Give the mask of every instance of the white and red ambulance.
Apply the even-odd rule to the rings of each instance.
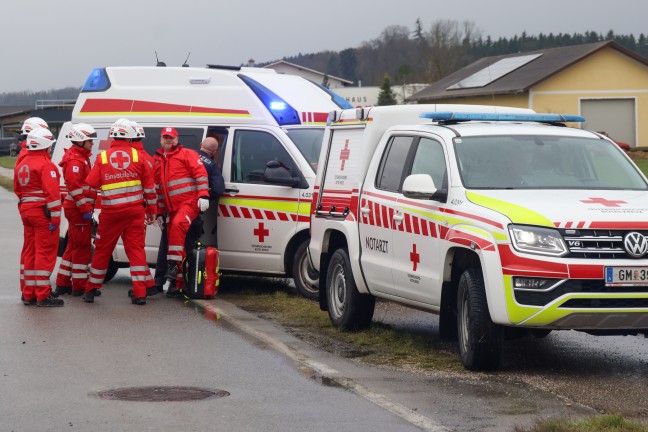
[[[312,211],[310,255],[320,275],[320,304],[336,327],[354,330],[370,326],[377,297],[439,314],[440,337],[459,340],[459,349],[464,366],[472,370],[497,369],[505,338],[529,334],[542,338],[553,330],[574,329],[596,335],[648,335],[648,181],[622,150],[606,136],[574,127],[583,117],[532,113],[501,107],[416,105],[346,110],[333,113],[322,146]]]
[[[221,270],[225,272],[294,277],[297,291],[311,298],[317,298],[317,275],[308,267],[307,253],[309,216],[318,158],[328,111],[349,107],[346,101],[322,86],[298,76],[280,74],[270,69],[209,66],[205,68],[179,67],[107,67],[93,70],[83,87],[72,114],[72,123],[85,122],[96,128],[99,137],[93,149],[93,158],[109,145],[108,129],[119,117],[135,121],[145,128],[144,148],[152,155],[160,146],[160,133],[163,127],[174,127],[179,133],[179,142],[185,147],[197,150],[201,141],[208,136],[215,136],[221,143],[218,159],[225,181],[226,190],[217,207],[212,208],[203,216],[205,233],[201,239],[204,244],[213,244],[216,234],[221,260]],[[146,250],[148,263],[156,263],[160,232],[156,226],[147,228]],[[113,277],[118,268],[129,264],[121,242],[114,251],[107,280]],[[66,138],[70,122],[62,128],[52,159],[57,164],[70,144]],[[62,237],[67,232],[63,224]],[[272,169],[266,172],[269,162]]]

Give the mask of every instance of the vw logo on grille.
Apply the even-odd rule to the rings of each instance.
[[[639,258],[643,256],[648,252],[648,240],[645,236],[640,233],[636,232],[630,232],[625,236],[624,241],[624,247],[627,253],[631,256],[635,258]]]

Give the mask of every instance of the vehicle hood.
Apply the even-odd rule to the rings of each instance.
[[[648,191],[590,190],[472,190],[466,192],[467,199],[474,204],[490,209],[507,217],[512,223],[563,228],[580,228],[607,229],[622,228],[648,228]]]

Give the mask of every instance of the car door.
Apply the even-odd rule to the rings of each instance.
[[[374,175],[369,171],[367,180],[363,186],[360,202],[360,217],[359,226],[361,254],[361,261],[365,277],[371,290],[388,294],[394,294],[392,270],[394,249],[393,229],[394,225],[394,212],[399,196],[399,191],[413,138],[409,136],[394,136],[389,139]]]
[[[280,138],[271,131],[267,130],[247,128],[232,128],[227,137],[223,165],[223,174],[225,182],[225,193],[219,201],[218,214],[218,245],[221,255],[221,265],[222,269],[277,273],[284,271],[283,255],[287,244],[296,231],[299,218],[299,205],[301,189],[268,183],[264,179],[266,164],[270,161],[276,161],[290,172],[298,172],[298,166]]]
[[[438,228],[434,215],[438,214],[440,202],[432,200],[419,200],[403,197],[401,187],[399,197],[395,205],[394,230],[393,265],[394,295],[427,304],[439,305],[443,264],[440,260],[440,246]],[[431,176],[437,189],[447,188],[447,164],[444,150],[440,142],[426,137],[421,137],[414,140],[411,161],[404,176],[415,174],[426,174]]]

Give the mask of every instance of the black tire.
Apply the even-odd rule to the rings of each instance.
[[[104,283],[106,283],[113,279],[120,267],[113,261],[112,257],[111,256],[110,260],[106,275],[105,275],[104,279]]]
[[[338,249],[332,255],[327,272],[327,286],[326,293],[329,317],[334,326],[348,331],[356,331],[368,328],[371,323],[375,307],[375,297],[368,294],[360,294],[355,284],[348,254],[345,249]]]
[[[292,263],[292,274],[297,293],[311,300],[317,300],[319,297],[319,273],[313,269],[308,258],[307,247],[308,249],[309,239],[307,238],[300,243],[296,250]]]
[[[457,341],[457,315],[456,306],[457,302],[456,297],[456,288],[451,283],[445,282],[442,288],[441,303],[439,317],[439,335],[441,340],[446,341]]]
[[[484,371],[499,369],[504,334],[503,327],[493,324],[489,313],[481,270],[472,268],[465,271],[461,276],[458,287],[457,310],[457,320],[459,347],[462,363],[467,370]]]

